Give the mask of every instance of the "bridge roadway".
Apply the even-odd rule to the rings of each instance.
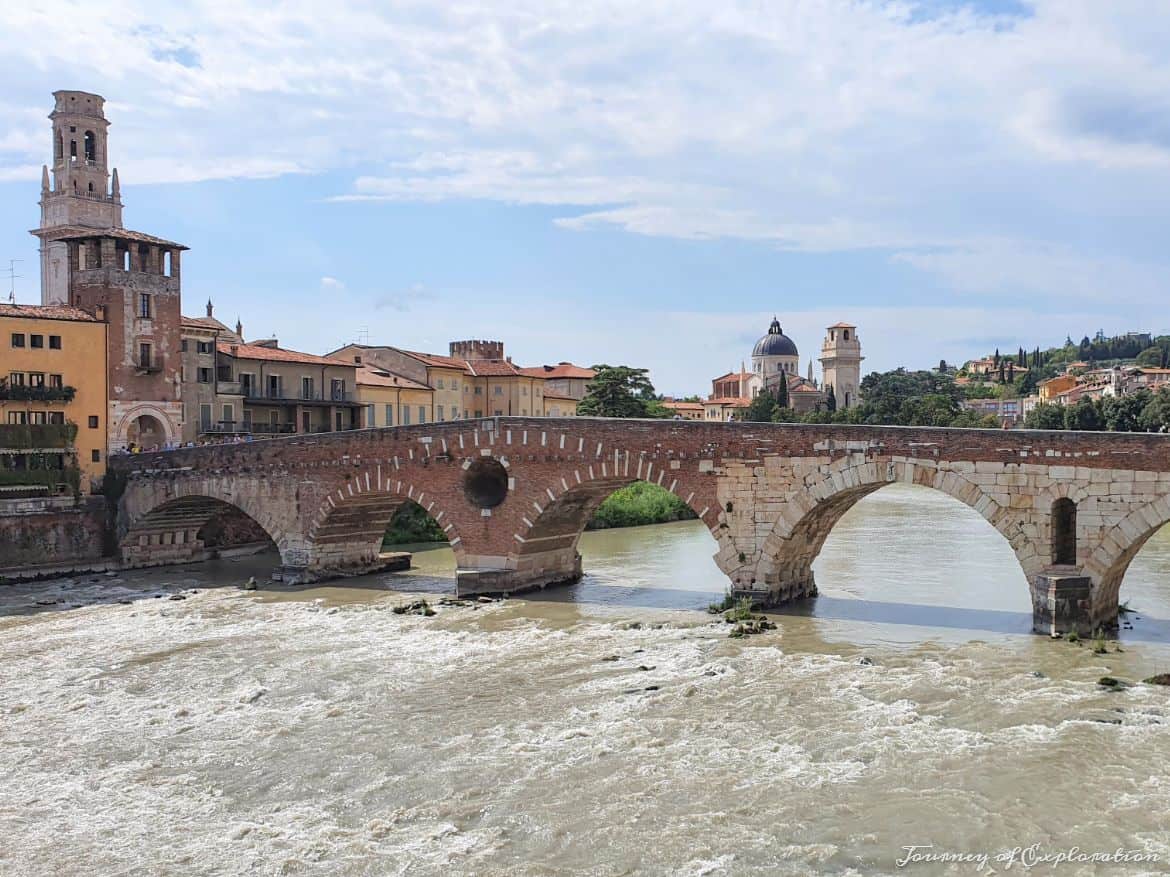
[[[311,581],[366,572],[377,567],[383,534],[396,509],[407,499],[421,504],[447,533],[456,557],[459,593],[512,593],[576,580],[582,574],[577,540],[597,506],[614,490],[639,479],[659,485],[686,501],[717,540],[716,562],[735,592],[772,605],[816,594],[812,565],[832,527],[859,499],[891,483],[915,484],[944,492],[974,509],[1007,540],[1030,584],[1037,631],[1089,630],[1116,623],[1119,587],[1127,567],[1144,542],[1170,518],[1170,435],[986,430],[906,427],[693,422],[683,421],[503,417],[275,439],[115,458],[110,467],[118,484],[118,532],[123,563],[134,566],[199,560],[225,531],[266,533],[279,551],[285,581]]]

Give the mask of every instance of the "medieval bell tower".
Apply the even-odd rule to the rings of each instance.
[[[144,447],[162,446],[179,438],[182,417],[180,363],[180,255],[186,246],[124,227],[118,173],[109,166],[108,127],[102,96],[82,91],[54,91],[55,106],[51,113],[52,169],[45,165],[41,174],[41,226],[32,232],[40,239],[42,305],[69,305],[85,310],[108,323],[106,359],[110,397],[106,423],[109,449],[125,447],[131,442]]]
[[[119,228],[122,224],[122,207],[117,172],[110,173],[107,148],[109,123],[104,115],[104,99],[99,95],[77,91],[58,91],[54,93],[55,105],[49,117],[52,124],[52,170],[45,166],[42,172],[41,199],[41,227]],[[42,304],[68,303],[68,253],[64,242],[52,241],[41,249]]]
[[[859,403],[860,373],[862,359],[860,342],[857,336],[856,327],[847,323],[841,322],[827,328],[827,333],[822,345],[820,360],[823,371],[823,384],[826,392],[832,388],[838,409],[856,407]]]

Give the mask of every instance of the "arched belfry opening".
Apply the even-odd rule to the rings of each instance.
[[[1060,498],[1053,503],[1051,515],[1051,530],[1052,534],[1051,545],[1052,564],[1072,566],[1077,564],[1076,505],[1070,498]]]
[[[93,131],[86,131],[84,135],[84,155],[87,162],[92,163],[96,163],[96,139]]]

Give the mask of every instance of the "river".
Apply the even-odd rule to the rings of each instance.
[[[272,565],[265,556],[0,589],[0,875],[575,875],[976,874],[980,856],[1033,847],[1026,855],[1128,850],[1129,862],[1036,867],[1036,874],[1165,873],[1170,866],[1170,689],[1145,685],[1109,692],[1096,684],[1106,674],[1133,681],[1170,668],[1170,527],[1155,536],[1134,561],[1121,592],[1134,611],[1109,652],[1031,635],[1028,589],[1007,545],[979,516],[946,496],[896,484],[864,499],[839,522],[815,568],[822,595],[809,605],[773,617],[778,630],[739,641],[702,609],[723,590],[711,536],[696,522],[584,534],[581,547],[587,575],[579,585],[503,602],[437,607],[433,618],[388,611],[421,591],[435,603],[452,588],[453,558],[448,548],[420,549],[412,572],[350,580],[337,587],[243,591],[235,586]],[[941,854],[969,854],[975,862],[924,861]]]

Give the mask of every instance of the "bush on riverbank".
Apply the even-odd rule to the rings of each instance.
[[[449,541],[446,535],[435,520],[419,505],[408,500],[397,511],[391,521],[383,541],[384,546],[400,544]]]
[[[694,519],[698,516],[683,500],[658,485],[642,482],[636,482],[611,494],[602,504],[587,525],[588,530],[628,527]],[[387,546],[414,543],[448,541],[445,533],[423,508],[408,500],[396,513],[387,530],[383,545]]]
[[[590,530],[636,526],[694,519],[698,517],[683,500],[660,486],[645,482],[636,482],[614,492],[604,501],[585,528]]]

